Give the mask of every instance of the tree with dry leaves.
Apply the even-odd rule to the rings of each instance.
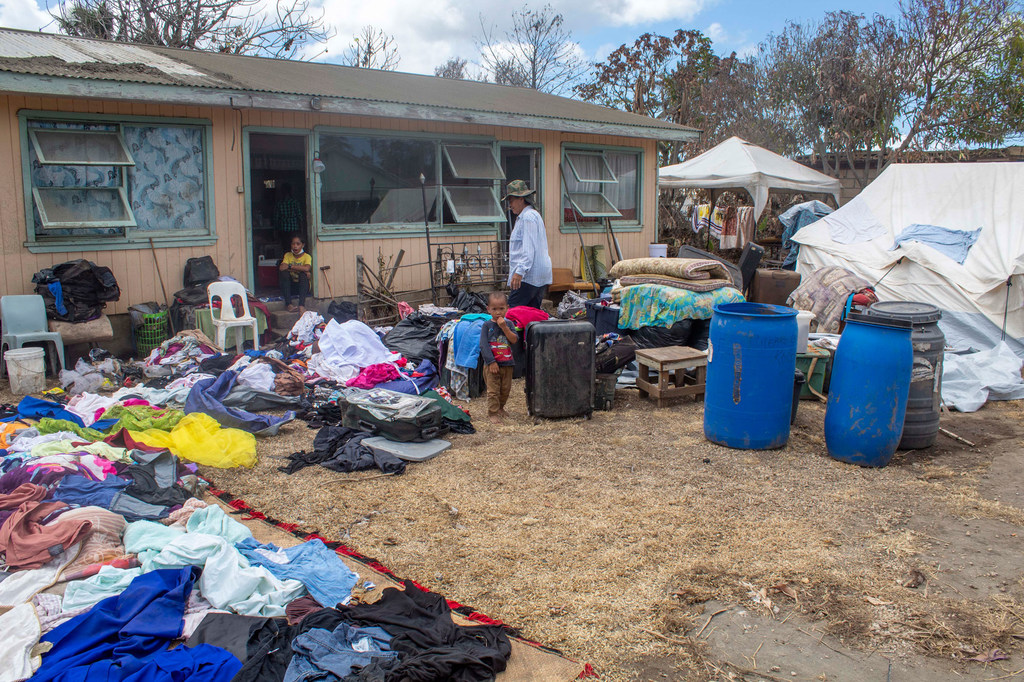
[[[341,63],[349,66],[382,70],[395,70],[400,62],[396,41],[394,37],[381,29],[368,25],[356,34],[342,56]]]
[[[777,127],[775,112],[763,111],[767,101],[756,97],[756,85],[750,65],[733,54],[723,57],[716,54],[709,38],[698,30],[678,30],[671,36],[644,33],[631,45],[621,45],[602,62],[594,64],[590,81],[575,86],[575,95],[581,99],[699,129],[703,134],[696,142],[662,144],[660,163],[664,165],[674,163],[712,147],[731,135],[740,134],[757,143],[768,143],[773,147],[790,147],[791,142],[785,132]]]
[[[564,27],[564,15],[555,12],[549,4],[538,10],[531,10],[527,4],[512,13],[512,28],[499,35],[494,27],[488,28],[480,16],[482,37],[478,42],[485,79],[504,85],[512,85],[557,94],[567,92],[587,69],[571,32]]]
[[[57,6],[51,13],[60,32],[68,35],[150,45],[292,59],[315,56],[320,52],[309,49],[326,42],[334,32],[325,26],[323,11],[315,12],[308,0],[277,0],[268,4],[263,0],[71,0]]]
[[[434,75],[438,77],[451,79],[464,80],[470,79],[467,72],[468,60],[458,57],[451,57],[446,62],[434,68]]]

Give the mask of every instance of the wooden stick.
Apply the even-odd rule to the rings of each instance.
[[[683,646],[689,646],[693,643],[680,639],[671,637],[642,627],[638,628],[644,632],[669,642]]]
[[[702,628],[696,634],[693,638],[699,638],[700,636],[712,621],[714,617],[729,610],[732,607],[727,607],[713,613],[707,620]]]
[[[404,249],[400,249],[396,257],[386,283],[386,289],[390,291],[394,280],[397,274],[397,271],[404,257],[405,253]]]
[[[971,447],[975,447],[975,443],[972,442],[944,428],[939,427],[939,430],[941,433],[953,439],[963,443]]]
[[[169,310],[171,306],[171,302],[167,294],[155,247],[153,238],[148,238],[158,277],[166,304]],[[172,334],[175,332],[173,321],[169,313],[168,314],[168,318],[169,324]]]

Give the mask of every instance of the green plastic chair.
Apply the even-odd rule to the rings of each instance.
[[[1,356],[9,349],[20,349],[28,342],[53,342],[59,364],[59,368],[51,362],[53,373],[57,374],[60,368],[64,368],[64,346],[60,333],[48,331],[45,305],[42,297],[38,295],[10,295],[0,297],[0,348],[0,377],[6,373],[6,364]]]

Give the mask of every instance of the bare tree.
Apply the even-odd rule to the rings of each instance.
[[[350,66],[383,70],[395,70],[400,62],[395,38],[381,29],[367,25],[354,37],[352,41],[343,54],[341,63]]]
[[[441,78],[468,80],[469,78],[467,71],[468,60],[458,57],[451,57],[446,62],[434,68],[434,75]]]
[[[578,46],[573,40],[571,31],[564,29],[564,15],[555,12],[549,4],[538,10],[531,10],[527,4],[512,13],[512,28],[498,37],[494,28],[487,28],[481,15],[482,39],[477,43],[481,53],[481,63],[486,77],[499,84],[514,85],[556,94],[564,93],[586,72],[586,65],[579,53]]]
[[[901,0],[896,28],[901,38],[903,95],[899,110],[907,131],[895,152],[961,143],[994,143],[1024,131],[1024,111],[1020,102],[1024,96],[1024,23],[1014,0]]]
[[[185,49],[194,49],[285,58],[302,57],[308,48],[323,43],[333,35],[333,30],[325,28],[323,12],[313,12],[309,0],[277,0],[268,4],[263,0],[69,0],[51,11],[59,31],[69,35]]]

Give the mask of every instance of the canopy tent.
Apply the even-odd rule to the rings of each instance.
[[[1021,222],[1024,211],[1024,163],[953,163],[949,164],[895,164],[886,169],[879,177],[842,208],[797,232],[791,239],[801,244],[796,270],[804,275],[824,266],[839,265],[875,284],[880,300],[918,301],[934,304],[944,311],[940,324],[951,347],[993,348],[1005,334],[1005,340],[1018,355],[1024,357],[1024,232]],[[896,237],[913,224],[967,231],[981,229],[976,241],[961,264],[922,241],[908,241],[891,251]]]
[[[659,168],[659,188],[745,189],[754,200],[755,215],[759,216],[766,205],[770,190],[785,190],[833,195],[838,206],[840,191],[840,181],[737,137],[732,137],[687,162]]]

